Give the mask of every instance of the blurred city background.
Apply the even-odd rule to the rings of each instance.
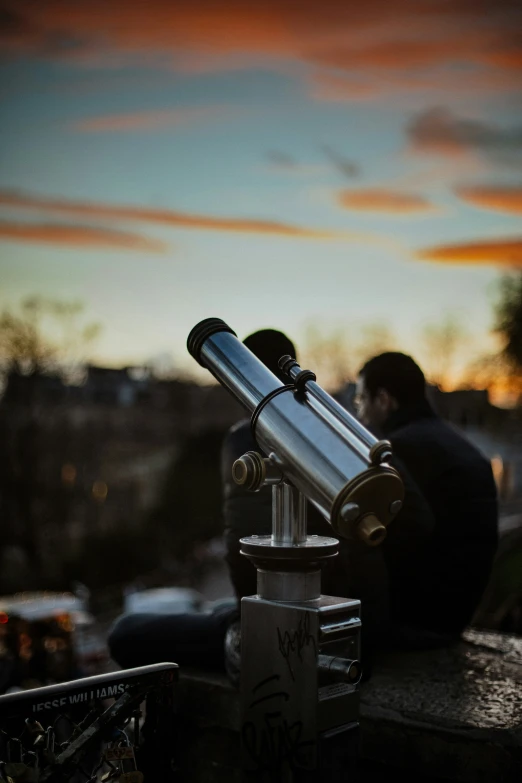
[[[0,596],[29,600],[31,593],[76,591],[104,629],[136,590],[180,586],[197,592],[178,594],[194,604],[232,596],[223,558],[219,450],[224,434],[244,413],[185,352],[187,332],[203,317],[220,316],[242,337],[261,327],[283,329],[296,342],[302,366],[313,369],[322,385],[350,408],[358,369],[369,356],[391,349],[411,353],[427,374],[434,407],[492,460],[500,494],[502,539],[495,572],[476,624],[522,634],[522,100],[519,9],[502,0],[489,8],[466,2],[398,3],[278,3],[249,4],[151,0],[147,4],[96,0],[0,1],[2,149],[0,155]]]

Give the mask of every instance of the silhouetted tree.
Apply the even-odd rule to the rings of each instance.
[[[496,320],[495,325],[495,331],[501,338],[503,342],[502,354],[512,368],[515,373],[522,373],[522,273],[504,275],[499,283],[500,293],[495,309]]]
[[[522,273],[511,273],[500,278],[497,289],[497,299],[494,305],[494,321],[492,330],[499,340],[500,348],[494,353],[485,354],[474,361],[468,369],[468,382],[470,386],[482,385],[498,395],[501,404],[517,404],[522,409]]]
[[[78,364],[82,350],[95,335],[98,328],[92,324],[86,327],[78,326],[77,319],[82,310],[82,304],[55,301],[34,297],[22,302],[18,309],[7,309],[0,316],[0,375],[7,379],[7,388],[0,405],[0,518],[2,522],[2,536],[0,540],[0,557],[7,547],[15,547],[25,555],[28,570],[23,587],[35,587],[43,577],[45,556],[42,550],[42,538],[50,542],[47,550],[52,550],[52,531],[67,521],[71,504],[71,488],[62,481],[61,466],[70,460],[71,445],[75,440],[73,432],[58,432],[55,427],[52,437],[36,404],[41,401],[43,387],[62,393],[61,379],[42,378],[48,374],[62,375]]]
[[[395,338],[388,325],[379,323],[369,323],[357,327],[339,326],[328,332],[321,329],[314,324],[310,324],[306,327],[302,351],[297,347],[302,364],[316,373],[320,385],[331,391],[337,391],[348,382],[354,380],[359,369],[370,357],[388,350],[394,350]]]
[[[86,346],[92,341],[99,331],[99,325],[92,323],[82,327],[77,323],[83,309],[81,302],[66,302],[47,299],[40,297],[32,297],[22,301],[17,310],[7,309],[0,315],[0,369],[5,375],[14,374],[30,376],[51,372],[62,372],[79,361]]]
[[[390,327],[386,324],[377,322],[367,324],[361,327],[360,334],[355,350],[355,354],[358,364],[358,369],[363,366],[366,361],[375,356],[388,351],[398,350],[395,337]]]
[[[425,347],[426,360],[425,364],[428,377],[434,383],[443,388],[451,384],[451,374],[456,356],[460,350],[468,341],[468,334],[456,316],[448,312],[439,322],[425,326],[423,334],[423,340]]]
[[[354,367],[353,352],[351,342],[345,328],[339,327],[333,330],[326,332],[315,324],[309,323],[305,328],[304,341],[297,343],[298,360],[302,366],[315,372],[320,385],[330,390],[336,390],[353,378]]]

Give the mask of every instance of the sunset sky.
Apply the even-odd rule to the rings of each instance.
[[[346,328],[347,333],[369,322],[388,324],[403,349],[430,363],[419,336],[424,326],[451,312],[471,333],[461,364],[492,345],[489,335],[493,284],[504,269],[522,269],[522,5],[511,0],[370,0],[356,4],[349,1],[265,0],[261,3],[228,0],[0,0],[0,95],[2,138],[0,165],[0,310],[31,294],[84,301],[86,317],[104,325],[92,357],[106,364],[137,363],[170,353],[179,366],[191,366],[185,347],[187,332],[202,318],[218,315],[242,335],[265,325],[287,330],[298,343],[306,323],[315,322],[322,329]]]

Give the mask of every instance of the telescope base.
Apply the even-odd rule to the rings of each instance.
[[[356,755],[359,699],[357,682],[349,683],[336,676],[335,667],[323,665],[324,660],[359,660],[360,601],[327,596],[307,601],[272,601],[254,595],[241,600],[241,731],[243,768],[246,780],[276,780],[291,783],[314,779],[313,772],[322,769],[333,747],[343,754],[351,746],[350,756]]]

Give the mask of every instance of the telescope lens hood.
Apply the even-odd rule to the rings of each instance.
[[[196,325],[191,331],[187,340],[187,347],[188,351],[191,355],[201,366],[205,366],[200,359],[201,350],[206,340],[213,335],[220,332],[227,332],[237,337],[236,333],[222,320],[218,318],[207,318]]]

